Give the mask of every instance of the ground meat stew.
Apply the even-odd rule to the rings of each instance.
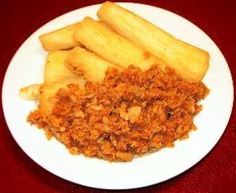
[[[202,83],[192,83],[185,81],[176,75],[174,71],[166,68],[165,72],[154,66],[147,71],[143,72],[131,65],[129,68],[120,73],[113,68],[109,68],[106,74],[105,80],[101,83],[95,83],[87,82],[85,86],[85,92],[80,92],[79,86],[72,84],[65,89],[60,89],[55,97],[55,104],[51,114],[45,115],[38,110],[32,111],[28,117],[29,122],[45,130],[47,134],[55,137],[69,149],[72,154],[83,154],[90,157],[96,157],[112,161],[127,161],[131,160],[136,156],[155,151],[164,147],[171,147],[176,139],[182,139],[187,137],[190,131],[196,129],[193,123],[193,117],[202,109],[198,102],[208,94],[208,88]]]

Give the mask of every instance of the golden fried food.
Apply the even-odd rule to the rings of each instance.
[[[39,93],[41,84],[34,84],[27,86],[20,89],[19,94],[21,98],[28,100],[37,100],[39,96]]]
[[[62,81],[55,82],[46,84],[42,84],[41,88],[40,86],[39,103],[39,109],[42,113],[46,114],[50,113],[53,107],[55,102],[53,98],[54,98],[59,89],[65,88],[69,85],[71,84],[75,84],[79,86],[82,90],[84,86],[86,81],[83,79],[79,77],[75,77],[77,78],[72,78],[66,79]]]
[[[76,154],[82,153],[87,156],[100,158],[112,161],[130,161],[137,155],[142,155],[146,153],[155,151],[161,148],[173,146],[174,140],[186,138],[191,130],[195,129],[193,122],[193,117],[202,109],[198,102],[207,95],[208,90],[203,83],[190,83],[177,76],[173,70],[168,69],[164,72],[155,66],[147,71],[143,72],[138,69],[131,66],[120,73],[114,69],[109,69],[103,82],[98,84],[96,83],[87,83],[83,92],[81,92],[80,87],[73,85],[64,89],[60,90],[54,98],[55,102],[52,112],[46,117],[40,111],[36,110],[29,115],[28,119],[30,123],[35,124],[40,128],[44,128],[48,135],[53,135],[69,149],[71,153]]]
[[[78,24],[79,26],[79,21],[78,23],[73,24],[56,30],[42,35],[39,38],[43,48],[48,51],[60,50],[65,49],[69,49],[79,45],[78,44],[75,40],[74,41],[73,34],[77,28]]]
[[[99,10],[97,14],[99,18],[110,26],[116,31],[123,36],[133,42],[147,50],[147,51],[160,58],[167,63],[169,67],[173,68],[180,76],[189,81],[201,81],[205,74],[208,68],[209,64],[209,53],[201,49],[177,39],[173,36],[146,20],[135,14],[125,9],[114,3],[110,2],[105,2]]]
[[[166,64],[160,59],[154,56],[147,51],[121,36],[115,32],[105,25],[92,19],[93,18],[86,17],[80,24],[77,29],[74,35],[75,39],[81,44],[98,55],[112,63],[120,66],[124,68],[128,68],[128,66],[132,65],[138,67],[142,70],[146,70],[150,68],[154,64],[162,65]]]
[[[45,65],[44,70],[44,83],[46,83],[46,84],[58,81],[61,81],[65,79],[78,77],[68,69],[65,64],[68,56],[69,51],[51,51],[53,52],[49,52],[47,56]]]
[[[77,47],[70,51],[67,60],[67,65],[70,70],[74,73],[79,75],[82,73],[86,80],[94,82],[100,82],[104,79],[106,70],[109,68],[107,67],[112,67],[120,69],[122,67],[120,67],[109,62],[100,57],[93,53],[85,49],[80,47]]]

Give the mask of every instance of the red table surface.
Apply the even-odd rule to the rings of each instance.
[[[234,107],[230,121],[222,138],[211,152],[199,163],[187,171],[180,175],[163,183],[140,189],[123,191],[124,192],[172,193],[176,192],[181,193],[210,193],[235,192],[236,188],[236,112]],[[0,71],[1,85],[3,80],[5,72],[12,57],[18,48],[28,36],[44,24],[54,18],[69,11],[93,4],[101,3],[103,1],[95,0],[86,1],[74,0],[42,0],[36,1],[28,0],[0,0],[0,56],[1,60]],[[94,189],[80,186],[59,178],[48,172],[32,161],[19,147],[14,140],[9,131],[4,119],[2,108],[1,109],[0,152],[0,193],[12,193],[16,192],[25,193],[37,192],[44,193],[57,193],[74,192],[90,193],[113,192],[111,191]],[[216,43],[223,53],[229,65],[234,81],[236,80],[236,2],[233,0],[181,0],[141,0],[136,2],[148,4],[163,8],[178,14],[193,22],[209,35]]]

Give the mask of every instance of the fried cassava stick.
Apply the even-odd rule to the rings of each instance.
[[[131,41],[144,48],[151,53],[156,56],[160,58],[165,62],[172,68],[180,75],[185,79],[191,81],[201,81],[205,74],[208,68],[209,64],[209,56],[208,52],[177,39],[173,36],[156,26],[146,20],[131,12],[123,8],[118,5],[111,2],[105,2],[100,9],[97,14],[100,19],[106,23],[116,31],[120,34],[125,37]]]
[[[69,53],[69,51],[51,51],[53,52],[49,52],[46,59],[44,70],[44,81],[45,83],[49,83],[59,81],[61,81],[65,79],[77,77],[77,75],[73,74],[67,67],[65,64]]]
[[[105,60],[93,53],[83,48],[77,47],[72,50],[69,53],[67,60],[67,65],[69,69],[76,74],[80,74],[82,73],[86,79],[86,80],[94,82],[100,82],[104,79],[106,71],[109,67],[119,68],[120,70],[120,67],[109,62]]]
[[[39,38],[43,48],[48,51],[60,50],[73,48],[74,47],[78,45],[78,43],[74,40],[73,35],[73,34],[77,28],[77,25],[78,27],[79,23],[74,23],[76,24],[69,25],[65,27],[61,28],[51,32],[41,35]]]
[[[86,17],[80,24],[77,30],[74,35],[75,39],[81,44],[98,55],[112,63],[120,66],[126,68],[131,65],[138,67],[142,70],[148,70],[152,65],[157,64],[164,66],[166,64],[162,60],[154,56],[144,49],[131,42],[115,32],[105,25],[92,19],[93,18]]]

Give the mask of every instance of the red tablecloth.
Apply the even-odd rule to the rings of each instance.
[[[236,188],[236,113],[234,108],[230,121],[222,138],[213,150],[198,164],[186,172],[172,179],[160,184],[141,189],[125,191],[123,192],[148,192],[171,193],[175,192],[182,193],[210,193],[234,192]],[[66,12],[85,6],[103,2],[98,0],[83,1],[81,0],[42,0],[36,1],[28,0],[0,0],[0,55],[1,61],[0,70],[1,85],[3,80],[5,72],[11,58],[17,49],[27,37],[37,29],[50,20]],[[38,192],[43,193],[50,193],[81,192],[85,193],[98,192],[110,192],[112,191],[98,190],[77,185],[61,179],[46,171],[31,160],[17,145],[11,135],[5,122],[1,107],[0,152],[0,193],[13,193],[17,192],[26,193]],[[232,0],[145,0],[136,1],[137,2],[154,5],[174,12],[186,18],[196,24],[214,40],[221,50],[228,61],[234,81],[236,80],[236,36],[235,32],[236,26],[236,2]]]

